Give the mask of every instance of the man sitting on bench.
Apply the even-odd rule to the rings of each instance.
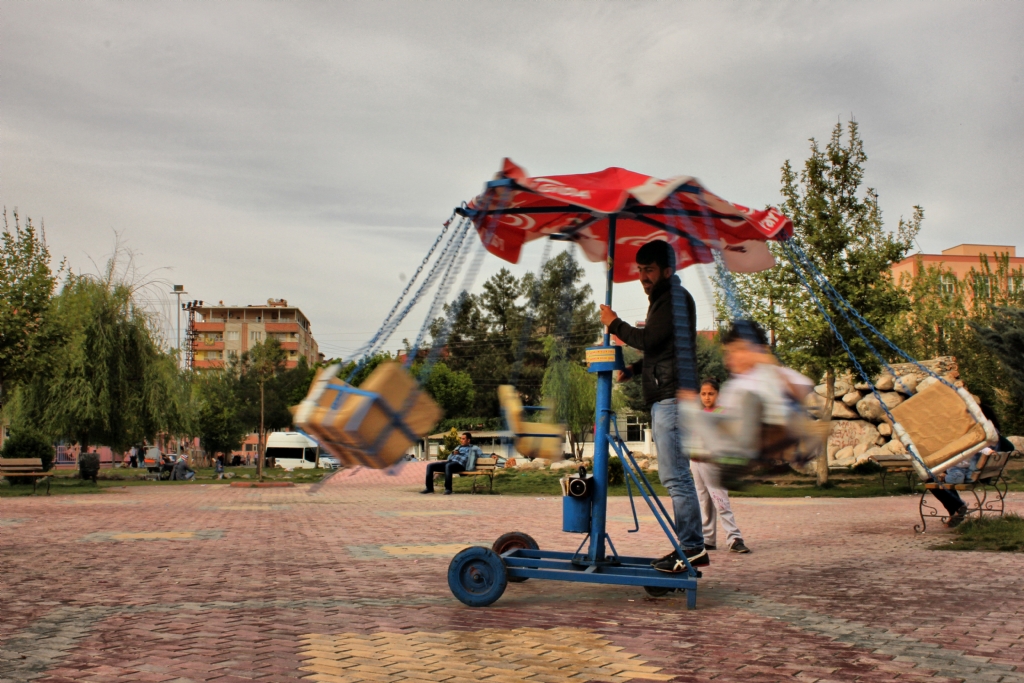
[[[446,461],[440,461],[428,464],[426,474],[426,488],[420,493],[425,494],[434,494],[434,474],[442,472],[445,476],[445,484],[444,495],[452,495],[452,483],[453,475],[465,471],[475,470],[476,460],[483,455],[481,449],[471,443],[472,436],[470,432],[464,432],[460,438],[460,444],[448,457]]]

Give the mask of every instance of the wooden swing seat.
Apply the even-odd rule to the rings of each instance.
[[[919,464],[916,468],[921,479],[929,479],[986,447],[995,443],[998,438],[993,425],[983,417],[978,406],[966,391],[957,391],[942,383],[936,382],[892,409],[892,415],[915,446],[922,460],[929,469],[929,473],[921,472]]]
[[[339,458],[344,465],[384,469],[397,463],[415,442],[424,437],[443,416],[443,412],[428,394],[421,390],[413,376],[397,362],[381,363],[357,389],[335,378],[341,366],[335,365],[320,371],[314,380],[307,396],[295,411],[294,424],[316,438],[327,451]]]
[[[510,385],[501,385],[498,389],[499,402],[514,439],[513,443],[518,452],[529,459],[542,458],[553,460],[561,460],[563,456],[563,448],[566,430],[566,426],[547,422],[529,422],[524,419],[525,410],[515,388]]]

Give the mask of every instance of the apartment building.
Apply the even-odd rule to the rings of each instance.
[[[285,299],[269,299],[266,305],[226,306],[221,302],[216,305],[204,305],[196,308],[196,315],[188,337],[194,350],[194,368],[198,370],[223,367],[228,360],[241,354],[270,337],[276,337],[286,355],[285,367],[293,368],[303,356],[310,365],[322,359],[317,344],[312,335],[309,320],[297,307],[289,306]]]
[[[988,291],[984,294],[991,297],[993,285],[1003,290],[1017,291],[1024,286],[1024,281],[1019,272],[1024,266],[1024,257],[1017,257],[1015,246],[974,244],[962,244],[944,250],[939,254],[914,254],[893,265],[891,269],[895,283],[899,283],[902,274],[906,274],[909,278],[916,274],[920,268],[938,265],[950,272],[950,276],[962,281],[973,270],[981,272],[981,260],[982,254],[987,258],[990,268],[995,272],[998,258],[1007,258],[1010,272],[1006,282],[991,282],[994,276],[984,276],[979,285]],[[950,282],[950,288],[955,283]]]

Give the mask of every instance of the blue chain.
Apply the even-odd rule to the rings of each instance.
[[[816,294],[807,279],[804,272],[799,266],[786,246],[789,240],[782,242],[783,249],[793,268],[801,280],[806,290],[819,311],[828,323],[835,337],[841,344],[860,375],[869,386],[873,394],[890,420],[895,424],[897,421],[877,390],[862,366],[839,331],[833,320]],[[916,446],[908,449],[913,458],[931,475],[931,470],[916,451]]]
[[[840,294],[814,265],[795,241],[791,246],[796,254],[800,256],[816,276],[822,280],[826,288],[832,291],[840,303],[842,308],[846,308],[870,331],[901,357],[913,364],[924,373],[937,379],[950,388],[956,390],[955,386],[947,380],[917,361],[896,345],[870,323]]]

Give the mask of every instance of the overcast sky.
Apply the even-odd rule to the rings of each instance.
[[[928,253],[966,241],[1024,246],[1018,203],[1024,172],[1022,105],[1024,2],[503,2],[18,2],[2,0],[0,4],[0,203],[45,224],[52,252],[82,271],[109,254],[116,230],[139,255],[141,265],[185,286],[192,298],[243,305],[281,296],[305,311],[327,356],[346,356],[373,332],[455,205],[476,195],[507,155],[535,175],[588,172],[614,165],[657,176],[692,175],[727,200],[755,207],[779,201],[779,168],[786,159],[802,164],[811,136],[826,140],[834,123],[856,117],[869,155],[866,181],[878,190],[889,226],[921,203],[927,217],[918,243]],[[616,308],[628,319],[642,319],[646,303],[637,283],[616,288]],[[537,268],[541,247],[535,242],[514,272]],[[685,279],[701,303],[707,291],[690,272]],[[503,263],[489,257],[478,284]],[[591,281],[600,288],[601,265],[590,264]],[[710,308],[701,306],[701,327],[711,326]],[[416,325],[406,324],[395,337],[414,336]]]

